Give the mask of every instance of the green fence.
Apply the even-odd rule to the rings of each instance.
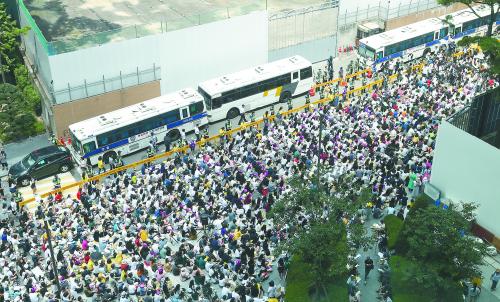
[[[23,0],[18,0],[19,7],[20,13],[24,15],[24,19],[28,22],[28,24],[38,39],[38,40],[50,56],[49,44],[45,37],[32,17],[25,5]],[[19,16],[20,18],[21,20],[21,16]]]

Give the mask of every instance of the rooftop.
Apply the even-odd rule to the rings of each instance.
[[[137,35],[136,30],[142,31],[161,32],[167,26],[169,30],[201,24],[249,13],[253,11],[266,9],[266,3],[269,11],[280,11],[301,8],[319,2],[319,0],[173,0],[24,0],[25,5],[48,42],[73,38],[105,32],[123,31],[128,28]],[[141,36],[145,34],[141,32]]]

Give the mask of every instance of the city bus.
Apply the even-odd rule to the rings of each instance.
[[[487,28],[487,24],[469,9],[464,9],[451,14],[425,20],[374,35],[360,40],[358,51],[358,57],[361,63],[367,66],[374,65],[385,62],[392,59],[399,58],[406,62],[423,56],[435,48],[452,41],[456,41],[465,36],[470,36],[485,35]],[[489,5],[481,5],[473,7],[481,17],[490,16],[491,13]],[[499,14],[496,15],[496,23],[493,28],[493,33],[500,22]]]
[[[204,98],[209,115],[210,123],[225,119],[231,119],[239,115],[243,112],[247,112],[279,102],[283,102],[290,98],[306,93],[311,89],[313,82],[312,63],[302,57],[299,55],[265,64],[235,73],[216,78],[200,83],[198,87],[198,91]]]
[[[177,92],[165,95],[85,120],[69,126],[71,141],[70,149],[76,161],[80,161],[89,159],[93,166],[97,163],[98,157],[102,157],[104,161],[108,162],[110,158],[116,158],[119,151],[124,156],[146,148],[155,135],[157,142],[162,142],[166,136],[171,142],[179,139],[182,131],[189,132],[194,130],[195,125],[202,128],[208,125],[208,116],[203,98],[195,89],[188,88]]]

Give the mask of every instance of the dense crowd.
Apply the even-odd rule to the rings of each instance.
[[[332,102],[287,116],[279,114],[275,121],[266,120],[261,129],[249,128],[217,143],[174,156],[160,163],[110,176],[97,183],[89,183],[80,188],[76,196],[68,196],[59,201],[52,199],[40,201],[40,206],[34,211],[12,209],[13,205],[5,204],[3,210],[11,210],[14,216],[1,224],[0,265],[0,285],[5,301],[55,301],[57,289],[55,279],[60,281],[62,301],[235,301],[256,302],[282,299],[284,293],[286,256],[273,253],[276,245],[286,234],[286,226],[276,226],[266,215],[275,202],[290,189],[286,180],[293,176],[308,179],[314,174],[318,157],[329,170],[326,188],[333,194],[340,194],[335,185],[339,178],[350,174],[358,184],[369,186],[376,197],[372,202],[376,209],[404,207],[429,179],[436,134],[440,121],[460,109],[477,93],[499,84],[483,72],[484,61],[472,52],[456,58],[450,56],[447,48],[428,56],[422,72],[411,70],[407,73],[405,64],[390,62],[377,71],[374,77],[384,77],[398,71],[398,78],[360,94],[333,98]],[[58,277],[53,272],[49,244],[44,228],[44,220],[50,225]],[[324,135],[318,151],[318,135],[320,124]],[[333,87],[324,91],[326,97]]]

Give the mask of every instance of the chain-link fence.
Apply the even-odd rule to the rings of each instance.
[[[336,23],[338,12],[338,1],[332,1],[311,6],[302,9],[270,14],[269,19],[269,42],[268,47],[270,51],[287,47],[309,41],[323,38],[335,35],[337,30]]]
[[[49,56],[68,52],[83,48],[102,45],[111,42],[122,41],[157,34],[168,32],[231,18],[248,14],[249,12],[266,10],[266,0],[248,1],[239,6],[227,7],[205,10],[199,13],[188,14],[181,12],[174,14],[170,13],[168,17],[154,18],[149,22],[141,23],[129,26],[120,26],[117,28],[106,31],[94,32],[81,32],[75,31],[72,36],[67,36],[61,39],[47,40],[29,12],[23,0],[19,0],[20,13],[29,21],[29,25],[35,33]],[[170,10],[175,11],[172,7]]]
[[[143,84],[149,82],[156,81],[161,79],[161,71],[160,67],[153,65],[151,69],[141,70],[137,68],[136,72],[124,74],[120,72],[120,76],[109,78],[102,77],[102,81],[88,83],[84,80],[83,84],[78,86],[71,86],[68,82],[68,86],[66,89],[55,91],[53,93],[53,101],[57,104],[65,103],[65,102],[89,97],[137,85]]]

